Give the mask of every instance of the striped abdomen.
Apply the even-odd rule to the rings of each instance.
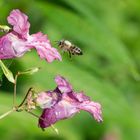
[[[73,55],[83,55],[83,53],[80,48],[79,48],[76,46],[71,46],[69,50],[69,54],[70,53]]]

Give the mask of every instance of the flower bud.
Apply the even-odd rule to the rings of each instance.
[[[6,33],[10,31],[11,28],[9,26],[5,25],[0,25],[0,31],[5,32],[6,32]]]
[[[24,75],[22,74],[27,74],[31,75],[39,71],[40,69],[40,67],[34,67],[36,68],[31,68],[25,71],[21,72],[19,72],[20,76],[21,74]]]

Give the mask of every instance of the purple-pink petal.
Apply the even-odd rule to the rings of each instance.
[[[56,110],[47,108],[46,110],[45,108],[41,116],[40,117],[39,121],[39,125],[41,128],[45,128],[50,126],[56,122],[57,120],[56,115],[54,111]]]
[[[60,95],[61,97],[60,93],[59,93],[52,91],[47,91],[39,93],[36,99],[35,100],[37,105],[41,107],[39,108],[45,109],[46,108],[50,108],[56,104],[60,99]]]
[[[79,109],[84,110],[90,113],[95,119],[96,120],[99,122],[103,121],[102,120],[101,113],[102,115],[101,109],[101,105],[98,103],[88,100],[86,101],[85,101],[78,106]]]
[[[76,105],[74,105],[70,102],[66,100],[63,99],[61,100],[51,108],[47,108],[43,110],[43,114],[41,116],[39,120],[39,126],[42,128],[48,127],[49,126],[60,120],[62,120],[72,117],[75,113],[79,112],[79,109],[74,106]],[[45,121],[46,120],[48,121]]]
[[[55,79],[55,81],[59,90],[63,93],[66,92],[71,92],[72,91],[72,87],[70,83],[69,85],[69,82],[64,78],[60,76],[56,76]]]
[[[11,24],[13,26],[13,30],[17,33],[23,37],[21,38],[25,38],[26,39],[29,32],[30,24],[28,21],[28,18],[24,13],[20,12],[17,8],[16,10],[12,10],[10,14],[7,19],[9,24]]]
[[[5,37],[0,38],[0,59],[4,58],[2,59],[7,58],[11,58],[14,54],[14,50],[9,46],[11,46],[11,42],[8,38],[8,36],[3,36]]]
[[[8,33],[8,34],[4,36],[1,38],[0,39],[0,59],[8,59],[12,58],[19,57],[23,56],[25,52],[30,51],[30,48],[26,47],[25,42],[22,40],[17,36],[11,33]]]
[[[37,52],[41,59],[45,59],[49,62],[52,62],[53,60],[57,60],[56,59],[61,61],[62,59],[58,51],[56,50],[58,49],[53,48],[51,45],[49,40],[46,35],[44,35],[40,32],[37,33],[30,36],[28,41],[29,43],[28,42],[28,47],[33,48],[34,48],[38,51]]]

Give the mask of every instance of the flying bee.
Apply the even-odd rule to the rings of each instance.
[[[68,52],[70,57],[72,56],[70,55],[83,55],[83,53],[81,49],[75,45],[70,42],[71,41],[66,40],[62,39],[64,40],[57,41],[58,45],[59,48],[65,52]]]

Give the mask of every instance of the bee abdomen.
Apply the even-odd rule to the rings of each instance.
[[[81,49],[76,46],[72,46],[70,50],[71,54],[74,55],[83,55],[82,51],[81,50]]]

